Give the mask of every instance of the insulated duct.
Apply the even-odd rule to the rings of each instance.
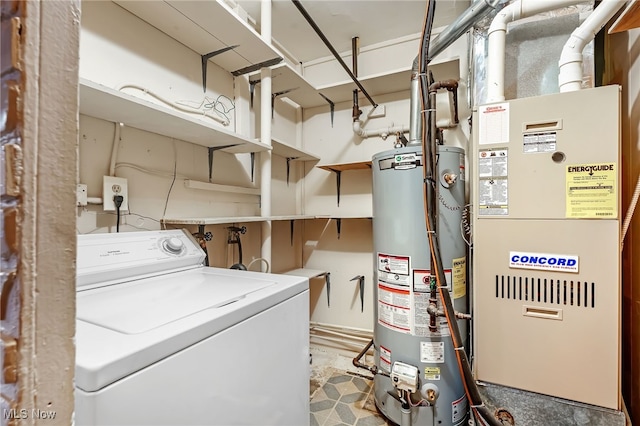
[[[569,39],[563,48],[559,62],[559,76],[558,76],[560,92],[576,91],[581,89],[583,73],[582,67],[583,55],[582,53],[585,47],[595,36],[600,30],[615,14],[626,2],[619,0],[602,0],[601,2],[579,27],[574,30]]]
[[[488,31],[487,85],[487,103],[505,101],[504,90],[505,60],[506,31],[508,23],[531,16],[577,4],[585,0],[517,0],[504,8],[499,12],[493,20]]]

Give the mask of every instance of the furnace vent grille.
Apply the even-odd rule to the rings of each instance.
[[[496,275],[496,281],[495,290],[496,298],[528,301],[561,305],[570,305],[591,308],[595,308],[595,283],[593,282],[566,280],[556,280],[552,279],[515,276]]]

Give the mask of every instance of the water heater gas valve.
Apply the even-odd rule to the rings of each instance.
[[[415,393],[418,387],[419,373],[418,368],[414,366],[400,362],[394,362],[390,377],[393,384],[398,390],[406,390],[411,393]]]

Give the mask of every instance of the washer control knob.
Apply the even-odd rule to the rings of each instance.
[[[184,247],[184,243],[179,238],[175,237],[171,237],[163,241],[162,246],[165,250],[167,252],[171,254],[177,254],[181,253]]]

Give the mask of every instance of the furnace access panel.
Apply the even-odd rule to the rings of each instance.
[[[474,113],[474,146],[472,162],[474,219],[474,289],[475,371],[479,380],[619,410],[620,352],[620,133],[620,86],[606,86],[586,90],[527,98],[480,106]]]

